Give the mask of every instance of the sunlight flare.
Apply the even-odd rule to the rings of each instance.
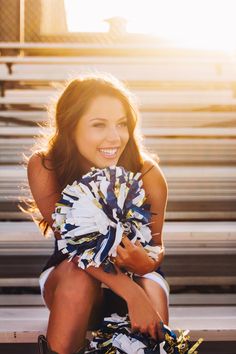
[[[116,16],[124,17],[127,21],[127,32],[134,33],[147,34],[171,41],[176,45],[188,48],[198,48],[212,50],[216,49],[223,50],[236,50],[235,14],[236,4],[235,0],[147,0],[83,0],[65,0],[65,6],[67,17],[68,29],[72,32],[105,32],[109,30],[109,24],[104,20]]]

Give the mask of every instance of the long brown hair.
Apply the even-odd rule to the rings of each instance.
[[[50,165],[55,172],[62,191],[67,184],[71,184],[75,180],[81,178],[84,173],[89,172],[82,169],[84,157],[79,152],[72,138],[76,126],[81,116],[85,113],[93,99],[98,96],[103,95],[113,96],[121,101],[126,112],[129,137],[128,142],[117,164],[122,166],[128,170],[136,173],[141,170],[143,163],[143,156],[148,153],[145,152],[141,142],[142,139],[140,134],[136,128],[138,119],[138,110],[133,96],[123,83],[110,75],[99,74],[80,77],[69,82],[57,101],[54,110],[53,131],[52,135],[49,137],[44,136],[44,149],[41,142],[36,144],[33,150],[42,156],[42,162],[45,168],[49,168],[46,163],[49,159]],[[45,236],[49,227],[45,220],[41,218],[38,223]],[[31,206],[27,211],[32,215],[39,211],[34,201],[32,201]],[[77,155],[77,159],[73,158]]]

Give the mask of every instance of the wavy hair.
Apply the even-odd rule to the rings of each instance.
[[[117,164],[122,166],[128,170],[136,173],[141,170],[144,160],[144,156],[149,154],[142,144],[142,138],[140,133],[137,128],[138,115],[138,111],[134,96],[131,93],[121,81],[110,75],[100,74],[92,74],[74,79],[68,83],[53,107],[53,114],[50,126],[52,133],[50,136],[44,135],[36,143],[32,150],[35,153],[40,154],[44,168],[49,169],[47,162],[48,160],[52,169],[55,170],[58,181],[62,191],[67,184],[71,184],[74,180],[79,179],[88,171],[83,170],[84,163],[82,163],[85,158],[80,154],[72,138],[76,126],[80,118],[85,113],[93,99],[101,95],[106,95],[114,97],[120,100],[126,113],[129,136],[128,142]],[[32,199],[28,205],[27,211],[38,225],[45,236],[50,228],[45,219],[34,216],[40,214],[35,202]],[[78,157],[76,160],[74,156]]]

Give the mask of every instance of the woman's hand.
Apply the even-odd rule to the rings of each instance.
[[[132,272],[139,275],[143,275],[150,272],[154,269],[155,265],[155,261],[150,257],[148,255],[144,248],[138,240],[133,244],[126,235],[122,240],[123,248],[120,244],[117,248],[117,255],[114,259],[115,264],[120,268],[124,268],[128,271]]]
[[[152,338],[156,340],[162,341],[164,340],[164,336],[162,332],[162,324],[163,322],[161,318],[155,310],[152,305],[150,300],[141,287],[139,287],[136,291],[135,295],[131,295],[127,302],[129,316],[131,323],[131,329],[134,331],[139,331],[143,333],[149,334]]]

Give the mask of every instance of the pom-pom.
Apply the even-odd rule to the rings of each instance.
[[[71,185],[67,185],[63,191],[61,199],[56,205],[55,213],[52,216],[54,220],[53,226],[61,235],[61,240],[58,240],[58,248],[64,253],[68,253],[70,261],[74,256],[79,256],[78,266],[84,269],[90,266],[98,267],[102,264],[105,271],[114,271],[114,267],[112,263],[112,258],[117,256],[116,250],[117,246],[121,243],[124,233],[134,244],[138,239],[150,256],[156,259],[160,250],[159,246],[154,247],[150,245],[152,237],[151,232],[149,227],[151,214],[150,209],[150,205],[145,204],[145,192],[142,186],[141,173],[133,174],[135,173],[127,171],[122,167],[113,166],[102,169],[92,168],[80,181],[76,181]]]
[[[89,345],[85,352],[87,354],[111,353],[112,354],[120,353],[133,354],[160,354],[160,345],[161,341],[154,340],[150,335],[132,331],[130,321],[128,315],[121,317],[116,314],[112,314],[111,317],[105,317],[100,329],[92,333],[93,337],[89,344]],[[167,326],[162,323],[162,330],[164,334],[164,344],[163,348],[167,353],[178,354],[197,354],[196,349],[204,339],[200,338],[192,347],[189,340],[188,331],[180,331],[180,336],[177,338],[176,334]]]

